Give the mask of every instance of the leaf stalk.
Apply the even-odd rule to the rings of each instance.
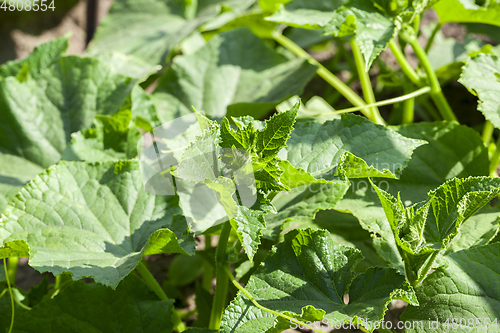
[[[355,62],[363,93],[366,104],[373,105],[376,101],[371,82],[369,74],[367,69],[365,69],[366,65],[360,48],[354,37],[351,37],[350,42],[351,48]],[[372,106],[369,108],[371,113],[371,117],[374,118],[376,123],[385,125],[385,121],[381,116],[377,106]]]
[[[228,221],[223,224],[219,240],[216,251],[216,284],[211,315],[209,323],[209,329],[219,330],[224,309],[226,305],[227,293],[229,279],[224,270],[229,267],[227,260],[227,247],[231,229],[231,223]]]

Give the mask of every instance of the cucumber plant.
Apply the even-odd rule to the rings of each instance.
[[[495,142],[500,126],[500,52],[498,47],[499,1],[433,0],[308,1],[296,0],[115,0],[84,55],[67,55],[69,34],[40,45],[27,57],[0,65],[0,253],[6,271],[0,274],[0,327],[7,332],[280,332],[301,327],[318,332],[346,325],[368,332],[476,332],[497,332],[500,313],[500,251],[498,194],[499,188],[500,139]],[[26,292],[15,283],[20,257],[29,257],[29,266],[48,276]],[[461,23],[470,31],[462,41],[444,37],[441,27],[450,22]],[[171,254],[166,279],[153,276],[155,261],[147,259],[159,254]],[[396,299],[408,304],[397,323],[384,321],[386,313]],[[471,115],[450,97],[454,90],[461,98],[466,94],[479,100]],[[425,12],[436,11],[440,21],[422,25]],[[411,66],[410,48],[419,64]],[[397,66],[387,60],[392,54]]]

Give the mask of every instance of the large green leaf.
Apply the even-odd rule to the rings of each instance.
[[[422,269],[439,251],[446,249],[457,234],[461,225],[492,199],[500,192],[500,178],[470,177],[465,179],[454,178],[428,194],[430,198],[425,202],[419,203],[409,207],[405,207],[400,198],[396,198],[374,185],[381,202],[398,247],[405,261],[405,269],[408,279],[413,282],[422,279],[422,274],[427,274]]]
[[[498,332],[499,328],[498,318],[500,317],[500,288],[497,282],[500,278],[500,243],[493,244],[453,253],[447,257],[447,266],[440,267],[428,277],[416,291],[420,306],[416,307],[411,305],[406,309],[401,318],[404,321],[419,322],[423,325],[406,331],[411,332]]]
[[[472,0],[439,0],[434,6],[434,8],[438,14],[441,23],[454,22],[484,23],[494,25],[500,25],[500,4],[496,1],[491,1],[488,7],[479,6]]]
[[[172,65],[159,83],[153,95],[161,120],[167,121],[191,112],[193,106],[198,110],[203,110],[206,114],[216,118],[221,118],[228,112],[233,115],[243,115],[250,114],[258,119],[269,112],[277,104],[289,96],[300,93],[305,85],[316,72],[316,68],[302,59],[286,61],[247,28],[240,28],[216,35],[202,48],[192,55],[175,57]]]
[[[416,149],[408,165],[403,171],[399,180],[384,179],[378,182],[379,186],[396,197],[399,192],[404,203],[410,205],[425,200],[429,191],[439,186],[447,180],[456,177],[480,176],[489,174],[489,163],[488,154],[480,136],[476,131],[453,122],[437,122],[433,123],[420,123],[402,126],[395,128],[400,134],[410,138],[425,140],[429,143]],[[352,214],[358,218],[361,225],[367,230],[372,233],[374,246],[381,257],[396,267],[403,269],[400,255],[397,249],[393,235],[377,195],[366,180],[355,180],[343,199],[338,203],[335,209]],[[443,157],[436,160],[436,156]]]
[[[13,155],[0,153],[0,214],[4,210],[7,204],[24,185],[38,174],[42,172],[43,168],[24,159]]]
[[[157,298],[137,276],[130,275],[115,290],[99,284],[90,284],[80,281],[72,283],[59,292],[56,297],[44,301],[30,310],[25,312],[16,319],[14,327],[14,332],[35,332],[39,333],[74,332],[104,333],[115,332],[128,332],[132,333],[139,332],[173,332],[173,326],[171,318],[173,309],[173,300],[162,301]]]
[[[9,76],[18,76],[21,71],[27,70],[31,76],[36,76],[59,60],[67,50],[69,45],[69,39],[70,35],[66,33],[66,35],[53,39],[48,42],[35,47],[34,51],[26,58],[17,60],[10,61],[0,66],[0,76],[6,77]]]
[[[64,162],[50,168],[38,176],[22,190],[7,207],[0,229],[0,240],[5,247],[0,250],[0,255],[4,257],[12,255],[15,250],[18,256],[30,256],[30,265],[41,272],[49,271],[55,274],[70,272],[75,280],[89,275],[97,282],[114,287],[136,266],[144,252],[151,254],[148,248],[166,248],[168,244],[156,245],[164,239],[157,235],[147,244],[151,234],[163,228],[171,229],[165,232],[173,245],[180,243],[182,252],[193,253],[195,244],[193,238],[188,234],[185,220],[173,219],[174,214],[181,214],[177,196],[156,196],[146,192],[143,186],[138,162],[128,161],[102,163]]]
[[[370,172],[376,171],[379,177],[398,178],[400,173],[406,166],[414,150],[425,143],[424,141],[407,138],[391,130],[379,125],[374,124],[363,117],[349,114],[342,116],[341,120],[328,121],[322,124],[314,122],[298,123],[290,138],[287,142],[287,146],[281,151],[278,157],[288,160],[294,167],[302,169],[310,173],[317,179],[322,178],[327,179],[339,171],[339,164],[346,162],[342,167],[344,172],[351,178],[362,178],[374,175]],[[357,159],[350,155],[354,155]]]
[[[265,307],[305,321],[309,320],[318,321],[326,318],[330,323],[356,321],[359,317],[373,322],[380,321],[383,317],[389,302],[394,299],[401,299],[417,305],[416,297],[404,278],[393,269],[383,268],[371,268],[357,276],[353,273],[355,266],[362,257],[359,250],[342,246],[332,241],[327,231],[295,230],[286,235],[285,242],[278,245],[272,250],[258,270],[250,279],[246,287],[258,303]],[[275,321],[276,316],[256,307],[240,292],[235,300],[227,308],[222,319],[221,332],[265,332],[279,324],[281,320]],[[349,293],[349,303],[345,304],[344,297]]]
[[[36,80],[31,80],[21,83],[11,76],[0,82],[0,151],[23,157],[30,161],[43,167],[47,167],[60,160],[62,152],[71,138],[71,133],[90,127],[94,118],[98,114],[112,114],[119,110],[124,100],[129,96],[137,81],[127,77],[116,74],[105,64],[95,59],[72,56],[66,56],[36,76]]]
[[[90,53],[97,53],[103,51],[119,51],[126,54],[133,55],[151,64],[162,64],[170,53],[172,49],[204,23],[219,13],[221,5],[243,9],[252,3],[248,1],[200,0],[192,3],[187,1],[177,0],[151,0],[146,4],[139,0],[120,0],[114,2],[109,13],[102,21],[90,46]]]
[[[459,81],[471,91],[478,96],[479,100],[478,109],[484,114],[485,118],[491,122],[495,127],[500,128],[500,60],[495,56],[482,54],[467,61]]]

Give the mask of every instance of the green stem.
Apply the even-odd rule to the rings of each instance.
[[[203,265],[202,287],[206,290],[210,292],[212,289],[212,281],[214,274],[214,267],[209,262],[205,261],[204,260]],[[205,250],[208,250],[212,248],[212,244],[211,243],[212,239],[211,236],[207,235],[205,237]]]
[[[413,123],[414,119],[414,117],[415,97],[407,99],[403,103],[403,112],[402,123],[405,124],[409,124]],[[411,82],[408,81],[410,80],[405,80],[404,87],[405,94],[406,93],[410,92],[413,90],[413,86]]]
[[[442,91],[437,77],[431,65],[426,53],[418,41],[416,37],[410,36],[407,32],[403,31],[399,34],[407,43],[411,45],[418,59],[420,64],[423,68],[427,75],[431,89],[430,95],[437,107],[444,120],[454,121],[458,121],[457,120]]]
[[[372,117],[370,110],[365,107],[366,104],[361,97],[357,95],[354,91],[309,54],[291,40],[279,33],[274,33],[273,36],[276,41],[284,47],[299,57],[307,59],[312,64],[318,67],[317,74],[321,77],[338,91],[351,103],[356,106],[364,106],[360,111],[368,118],[376,123],[376,119]]]
[[[372,104],[368,104],[367,106],[381,106],[388,105],[405,101],[427,93],[431,91],[431,87],[424,87],[409,94],[386,100],[377,102]],[[341,114],[359,111],[364,107],[353,107],[349,108],[327,113],[319,114],[316,116],[325,116],[335,114]]]
[[[486,147],[488,147],[490,143],[494,131],[494,127],[490,121],[486,121],[483,129],[482,136],[483,141]]]
[[[10,333],[12,332],[15,316],[15,311],[14,296],[12,291],[12,287],[11,287],[9,275],[10,275],[8,270],[7,267],[6,259],[3,260],[4,266],[4,268],[6,276],[6,280],[8,287],[9,292],[11,299],[11,306],[12,310],[11,317],[11,321],[8,333]]]
[[[163,301],[169,300],[164,291],[161,287],[148,269],[141,260],[137,266],[136,269],[139,273],[148,287]],[[185,326],[181,320],[175,308],[172,314],[172,320],[174,325],[174,329],[178,332],[182,332],[186,330]]]
[[[442,26],[442,22],[438,22],[432,32],[428,40],[424,50],[425,50],[426,53],[428,53],[437,34],[440,30]]]
[[[229,280],[225,272],[225,268],[229,269],[226,252],[231,229],[231,225],[229,221],[223,224],[216,252],[216,284],[214,297],[211,315],[208,329],[219,330],[223,312],[226,305],[228,284]]]
[[[371,104],[376,103],[375,97],[369,74],[366,68],[363,56],[359,47],[354,37],[350,38],[350,43],[357,70],[361,85],[365,101],[367,104]],[[384,125],[385,123],[384,119],[381,116],[377,107],[375,106],[370,107],[371,117],[375,119],[376,123]]]
[[[496,148],[491,159],[490,168],[490,176],[496,176],[496,170],[500,161],[500,136],[496,144]]]
[[[15,286],[16,279],[18,266],[19,259],[16,257],[10,257],[7,262],[8,272],[9,278],[12,284],[12,286]]]
[[[432,267],[439,253],[439,251],[435,251],[430,257],[429,260],[426,265],[425,265],[419,278],[412,283],[412,281],[409,282],[414,286],[414,287],[419,286],[426,277],[427,277],[428,273]]]
[[[399,46],[395,43],[394,39],[389,42],[389,46],[392,52],[400,66],[402,71],[405,75],[405,76],[409,78],[413,84],[419,87],[423,86],[423,83],[418,75],[408,62],[405,56]]]

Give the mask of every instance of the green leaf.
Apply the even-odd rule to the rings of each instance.
[[[95,116],[99,114],[112,114],[118,111],[136,83],[136,81],[113,72],[103,63],[95,59],[72,56],[62,58],[37,76],[36,81],[31,80],[21,83],[11,76],[0,82],[0,151],[22,157],[43,167],[47,167],[59,161],[66,144],[71,138],[71,133],[90,127]]]
[[[296,128],[287,142],[287,146],[277,155],[282,159],[286,159],[296,168],[300,168],[312,174],[316,179],[323,178],[327,179],[338,172],[339,164],[345,162],[356,162],[351,169],[346,163],[341,168],[351,176],[366,177],[376,171],[392,178],[398,178],[400,173],[406,166],[414,149],[424,144],[424,141],[406,138],[395,132],[382,126],[374,124],[363,117],[348,114],[342,116],[341,120],[328,121],[323,124],[313,122],[297,123]],[[354,158],[349,155],[342,157],[346,153],[350,153],[359,159]],[[367,164],[361,164],[359,158]]]
[[[470,177],[465,179],[454,178],[428,194],[428,200],[410,207],[405,207],[400,198],[397,199],[374,185],[383,207],[388,221],[393,233],[398,247],[405,261],[406,275],[412,283],[426,273],[421,271],[431,256],[446,248],[458,233],[459,229],[463,223],[478,211],[500,192],[500,179],[485,177]]]
[[[192,55],[175,57],[172,65],[160,81],[153,95],[161,120],[167,121],[191,112],[193,106],[198,110],[204,110],[207,115],[217,118],[222,118],[227,113],[234,116],[250,114],[257,119],[267,114],[272,108],[290,95],[299,94],[305,85],[316,72],[316,68],[303,59],[297,59],[286,61],[247,28],[240,28],[216,35],[202,48]]]
[[[493,208],[486,206],[473,216],[463,223],[459,230],[458,234],[455,238],[449,245],[446,251],[447,254],[474,247],[485,245],[491,242],[499,232],[500,227],[499,222],[500,214],[500,210],[497,206]]]
[[[408,206],[426,199],[429,191],[439,186],[447,180],[456,177],[480,176],[489,174],[489,164],[488,153],[479,134],[471,128],[454,123],[446,122],[436,122],[432,123],[419,123],[393,128],[400,134],[410,138],[424,140],[429,143],[421,146],[415,150],[407,166],[403,171],[399,180],[384,179],[377,182],[378,186],[395,196],[400,193],[402,201]],[[374,246],[380,256],[395,267],[403,270],[401,258],[392,231],[387,222],[386,217],[377,195],[366,180],[354,180],[344,198],[334,208],[340,211],[352,214],[357,217],[363,228],[372,233]],[[437,160],[436,156],[441,156]]]
[[[479,54],[476,58],[469,59],[464,67],[462,75],[459,81],[473,93],[478,96],[479,100],[478,109],[484,114],[485,118],[491,122],[495,127],[500,128],[500,61],[496,56]]]
[[[43,168],[27,160],[13,155],[0,153],[0,214],[4,210],[7,204],[21,189],[24,185],[38,174],[42,172]]]
[[[266,125],[264,129],[257,132],[256,141],[256,150],[261,160],[266,162],[275,158],[278,153],[286,144],[292,131],[300,104],[300,101],[291,109],[285,112],[276,114],[268,120],[266,120]]]
[[[143,186],[138,162],[129,161],[103,163],[63,162],[50,168],[38,176],[22,190],[8,206],[4,214],[4,220],[0,227],[0,241],[7,247],[0,249],[1,258],[11,255],[13,245],[26,257],[29,246],[30,265],[41,272],[48,271],[56,275],[65,272],[71,273],[74,279],[91,276],[95,281],[115,288],[121,280],[135,268],[147,246],[151,234],[160,229],[167,228],[175,233],[185,252],[194,253],[194,239],[187,232],[186,223],[175,223],[173,216],[181,213],[177,197],[154,195],[146,192]]]
[[[94,122],[94,127],[72,134],[72,139],[69,145],[63,153],[63,159],[68,160],[94,162],[105,161],[116,161],[122,159],[128,159],[137,157],[137,143],[142,135],[138,128],[131,123],[132,115],[130,110],[123,110],[116,113],[112,116],[104,115],[98,115]]]
[[[38,76],[42,71],[50,67],[61,58],[63,54],[67,51],[69,44],[69,40],[70,34],[66,34],[66,35],[53,39],[36,47],[32,53],[27,57],[23,59],[10,61],[0,66],[0,76],[4,77],[11,76],[17,76],[25,67],[33,78],[34,77]]]
[[[411,288],[402,276],[392,269],[382,268],[372,268],[361,274],[356,276],[353,270],[362,257],[359,250],[342,246],[333,242],[327,231],[308,230],[295,230],[287,234],[283,243],[277,245],[269,254],[257,272],[253,274],[246,288],[260,305],[275,311],[288,314],[300,318],[304,316],[313,317],[317,320],[326,319],[332,323],[339,321],[355,321],[359,318],[365,318],[370,321],[380,321],[387,309],[387,304],[394,299],[401,299],[414,304],[418,304]],[[221,332],[264,332],[274,327],[275,316],[256,307],[240,292],[235,300],[227,308],[222,319]],[[348,305],[343,301],[346,294],[350,294]]]
[[[454,22],[469,22],[482,23],[500,26],[500,4],[493,0],[488,7],[484,7],[477,5],[474,1],[468,0],[441,0],[434,5],[434,8],[438,14],[441,23]]]
[[[160,301],[137,276],[130,275],[114,290],[98,284],[89,284],[82,281],[75,282],[64,288],[54,298],[46,300],[20,316],[15,320],[14,331],[19,332],[32,332],[49,333],[62,332],[70,330],[74,332],[90,332],[94,333],[103,332],[173,332],[173,326],[171,318],[173,309],[173,300]]]
[[[340,37],[355,33],[355,38],[364,57],[366,63],[365,68],[368,71],[372,63],[387,46],[387,45],[394,36],[398,27],[395,21],[392,17],[382,13],[377,9],[371,1],[359,0],[354,0],[351,6],[341,8],[335,12],[333,18],[325,30],[325,34],[331,34]]]
[[[208,0],[197,0],[197,6],[190,6],[184,1],[171,1],[155,0],[149,1],[147,7],[141,0],[120,0],[114,2],[107,16],[102,20],[90,45],[90,53],[97,53],[104,51],[117,51],[134,56],[151,64],[163,64],[174,48],[201,25],[218,14],[221,3],[227,3],[231,6],[236,1]]]
[[[332,13],[348,1],[333,0],[335,1],[310,0],[306,1],[302,0],[295,0],[287,3],[283,6],[276,8],[274,14],[266,18],[266,20],[289,25],[290,26],[308,29],[320,29],[326,27],[335,15]]]
[[[95,54],[91,57],[98,59],[104,63],[108,64],[112,68],[114,72],[129,77],[141,80],[142,81],[149,77],[152,74],[158,71],[159,68],[144,61],[131,55],[127,55],[119,52],[111,51],[104,51]]]
[[[463,320],[467,323],[473,322],[474,331],[498,332],[498,319],[500,315],[500,289],[497,282],[500,278],[500,242],[488,245],[474,248],[454,253],[446,257],[447,265],[439,268],[427,277],[422,284],[416,291],[420,306],[409,306],[402,315],[401,321],[422,322],[422,327],[406,330],[410,332],[472,332],[469,327],[452,327],[452,319]],[[450,327],[445,327],[446,319],[449,319]],[[480,325],[488,324],[479,329]],[[435,326],[438,320],[439,328]]]

